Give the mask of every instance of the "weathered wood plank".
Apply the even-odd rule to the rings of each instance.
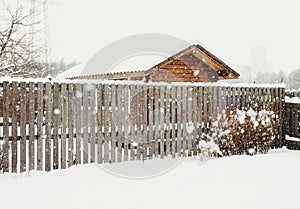
[[[1,171],[5,172],[9,172],[9,105],[10,107],[9,95],[10,83],[5,81],[3,83],[3,105],[2,103],[3,111],[3,133],[2,150],[2,159],[0,159],[0,169],[4,169]]]
[[[208,125],[208,91],[207,87],[203,87],[203,118],[202,116],[203,120],[203,123],[202,123],[204,127],[203,128],[202,134],[203,132],[205,136],[205,140],[208,133],[207,127]]]
[[[83,136],[82,140],[83,154],[83,164],[87,164],[89,159],[89,151],[88,147],[89,135],[89,124],[90,126],[89,117],[89,89],[90,84],[84,84],[83,87],[83,102],[82,100],[83,108]]]
[[[45,124],[46,125],[45,132],[45,171],[49,171],[52,169],[51,148],[51,134],[52,120],[51,122],[53,110],[52,107],[53,107],[52,100],[53,102],[52,95],[52,88],[51,83],[46,82],[45,95],[45,112],[46,110]]]
[[[141,111],[142,102],[141,101],[142,98],[141,97],[142,92],[141,91],[141,85],[137,85],[136,88],[136,92],[134,97],[136,106],[135,105],[135,109],[136,127],[136,150],[136,159],[139,160],[140,160],[141,156],[141,151],[140,146],[142,145],[141,134],[142,116]]]
[[[16,82],[12,82],[12,121],[12,140],[11,144],[12,160],[12,172],[15,173],[17,172],[17,150],[18,152],[17,146],[18,128],[17,122],[18,122],[17,116],[18,108],[17,109],[18,97],[19,93],[17,89],[18,85],[18,83]],[[4,95],[3,96],[4,98]]]
[[[111,131],[111,161],[112,163],[116,162],[116,141],[117,143],[116,136],[116,126],[118,121],[117,121],[116,98],[116,85],[114,84],[112,85],[111,86],[111,106],[112,114]]]
[[[44,170],[44,165],[43,161],[44,153],[45,150],[43,144],[44,138],[45,140],[43,127],[44,119],[43,121],[44,111],[44,84],[40,82],[38,82],[37,87],[37,170],[41,171]]]
[[[177,86],[177,138],[176,142],[177,148],[177,156],[181,156],[182,154],[182,122],[181,118],[182,114],[182,107],[181,109],[182,103],[182,88],[181,86]]]
[[[105,136],[104,141],[104,163],[106,163],[110,162],[109,153],[110,155],[110,138],[111,140],[110,133],[110,129],[109,131],[110,125],[109,117],[110,111],[110,105],[109,103],[111,100],[110,90],[111,86],[107,84],[105,84],[104,87],[104,124],[104,132]]]
[[[98,84],[97,87],[97,163],[100,164],[103,162],[103,140],[104,140],[102,128],[103,126],[102,114],[103,108],[103,86],[102,84]]]
[[[21,89],[20,96],[20,137],[21,135],[20,142],[20,172],[22,172],[26,171],[26,148],[26,116],[27,118],[26,111],[26,82],[21,82],[20,85]]]
[[[130,136],[129,131],[131,131],[130,128],[131,123],[130,118],[130,97],[130,89],[129,85],[124,85],[124,106],[125,104],[124,111],[124,134],[125,138],[124,145],[124,161],[128,161],[128,144],[130,141]]]
[[[148,115],[149,93],[149,86],[143,85],[142,86],[143,103],[141,109],[143,116],[142,134],[142,139],[143,143],[142,150],[142,160],[146,160],[148,158],[149,148],[149,140],[148,123]]]
[[[203,103],[204,105],[203,98],[203,87],[201,86],[199,87],[198,88],[198,124],[199,124],[197,128],[198,128],[199,140],[202,140],[203,128],[203,112],[204,114],[203,107]]]
[[[187,122],[188,124],[187,117],[187,112],[188,114],[187,107],[187,101],[188,93],[187,86],[182,86],[182,110],[181,115],[182,113],[182,136],[183,134],[182,141],[183,157],[187,156],[188,135],[187,132]]]
[[[154,130],[155,132],[154,139],[155,143],[154,148],[155,146],[154,153],[154,157],[158,157],[159,153],[159,148],[160,132],[159,128],[160,124],[160,111],[159,100],[158,100],[160,92],[159,86],[154,86],[154,120],[155,126]]]
[[[176,90],[177,92],[176,86],[172,86],[171,91],[171,109],[171,115],[172,131],[172,137],[171,135],[172,143],[172,149],[171,147],[172,158],[175,158],[176,156],[176,107]]]
[[[160,106],[159,112],[160,116],[160,126],[159,124],[160,130],[160,135],[159,139],[160,143],[160,158],[164,158],[165,153],[164,152],[164,143],[165,139],[164,135],[165,129],[164,125],[165,113],[166,110],[165,109],[164,97],[165,91],[165,86],[160,86],[160,102],[159,106]]]
[[[75,148],[73,144],[74,142],[74,116],[77,115],[73,113],[76,112],[73,110],[76,110],[76,105],[74,102],[74,84],[70,83],[68,85],[68,125],[68,164],[68,168],[69,167],[73,165],[73,161],[75,160],[75,153],[74,155]]]
[[[148,109],[149,117],[148,122],[149,130],[148,134],[149,136],[148,140],[149,150],[149,154],[148,152],[149,159],[151,159],[153,158],[153,154],[155,150],[154,143],[154,129],[153,131],[154,125],[154,119],[153,114],[154,114],[153,110],[154,106],[154,98],[153,85],[150,85],[149,88],[149,100]]]
[[[132,84],[128,87],[130,87],[130,122],[131,126],[130,124],[130,160],[134,160],[135,151],[134,144],[136,143],[135,138],[136,138],[135,134],[136,120],[136,102],[135,98],[136,90],[136,86]]]
[[[165,90],[165,115],[166,133],[165,139],[166,141],[166,156],[167,158],[170,154],[170,126],[171,128],[170,113],[171,107],[170,102],[171,86],[167,86]]]
[[[83,93],[82,84],[76,83],[76,89],[75,93],[76,97],[76,159],[76,164],[81,164],[82,152],[81,146],[82,138],[82,101]]]
[[[91,84],[90,87],[90,111],[89,115],[90,119],[90,132],[91,136],[90,141],[90,162],[92,163],[96,162],[95,157],[96,159],[95,152],[96,136],[95,129],[96,117],[96,113],[95,94],[96,96],[95,87],[96,89],[95,84]]]
[[[118,144],[117,151],[117,159],[116,157],[117,162],[122,162],[122,155],[123,148],[122,150],[122,145],[124,142],[124,134],[122,130],[124,125],[125,118],[124,117],[124,96],[123,85],[117,85],[117,117],[116,121],[117,125],[117,140]]]
[[[66,141],[66,137],[67,119],[67,110],[68,112],[67,106],[67,102],[66,87],[67,89],[66,83],[62,83],[61,86],[61,95],[60,99],[61,107],[61,121],[60,125],[61,131],[61,143],[60,148],[61,146],[60,152],[61,150],[60,156],[61,164],[60,168],[64,170],[67,166],[67,157],[66,155],[67,153],[66,148],[67,150]]]
[[[53,154],[53,169],[58,169],[59,167],[59,137],[58,139],[59,120],[61,116],[61,111],[59,107],[59,96],[60,84],[58,83],[54,83],[53,86],[53,127],[53,148],[52,146]]]
[[[29,84],[29,170],[33,170],[34,168],[34,164],[35,154],[34,150],[35,144],[35,127],[34,123],[35,117],[35,83],[31,82]]]
[[[187,96],[186,94],[187,102],[187,109],[186,107],[187,115],[187,124],[186,129],[187,135],[186,140],[187,138],[187,154],[190,155],[191,155],[192,147],[192,136],[194,129],[194,125],[192,115],[193,110],[192,103],[193,102],[192,87],[187,87]]]

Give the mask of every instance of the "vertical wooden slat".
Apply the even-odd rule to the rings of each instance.
[[[29,170],[33,170],[34,168],[34,161],[35,157],[34,155],[35,139],[34,135],[35,129],[34,121],[35,119],[35,83],[31,82],[29,84]]]
[[[187,86],[182,86],[183,91],[182,92],[182,136],[183,134],[182,140],[183,156],[186,156],[187,152],[188,139],[187,130],[187,111],[188,113],[187,106],[187,95],[188,97],[187,90]]]
[[[142,122],[141,113],[141,105],[142,107],[141,98],[141,85],[136,85],[136,92],[134,97],[135,101],[135,110],[136,132],[136,140],[135,138],[136,144],[136,159],[138,159],[139,160],[141,156],[141,148],[140,150],[141,142],[141,120]]]
[[[110,129],[109,131],[111,121],[109,121],[110,109],[109,111],[110,104],[109,104],[111,100],[110,93],[110,86],[107,84],[105,84],[104,87],[104,124],[104,130],[105,134],[104,143],[104,162],[107,163],[109,162],[109,154],[110,150],[109,146],[110,136]]]
[[[91,134],[90,143],[90,159],[92,163],[95,162],[96,162],[95,157],[95,144],[96,138],[95,129],[96,115],[95,98],[95,85],[93,84],[91,84],[90,93],[90,136]]]
[[[142,149],[143,153],[143,160],[147,159],[148,154],[149,150],[149,140],[148,123],[148,116],[149,112],[148,108],[149,100],[149,86],[143,85],[142,84],[143,101],[142,108],[141,106],[143,117],[143,126],[142,133],[143,145]]]
[[[199,87],[198,88],[198,124],[199,124],[198,126],[199,140],[202,140],[203,126],[203,115],[204,111],[203,106],[203,87],[201,86]]]
[[[149,136],[148,145],[149,143],[149,159],[151,159],[153,158],[153,154],[155,150],[154,144],[154,140],[153,136],[154,132],[153,128],[154,128],[153,112],[154,104],[154,96],[153,85],[150,85],[149,88],[149,102],[148,106],[149,118],[148,122],[149,130],[148,134]]]
[[[51,132],[52,122],[51,122],[53,110],[52,109],[52,94],[51,83],[47,82],[46,84],[45,93],[45,109],[46,113],[45,124],[46,125],[45,132],[46,135],[45,140],[45,169],[46,171],[50,171],[52,167],[51,160]]]
[[[59,142],[58,133],[59,125],[58,123],[61,116],[61,111],[59,107],[59,96],[60,84],[58,83],[54,83],[53,88],[53,128],[53,144],[52,148],[53,152],[53,169],[58,169],[59,167]]]
[[[117,120],[116,120],[118,128],[117,131],[117,136],[118,152],[117,159],[116,157],[117,162],[122,162],[122,145],[124,141],[125,140],[122,140],[124,134],[122,131],[124,124],[124,109],[123,111],[124,103],[124,96],[123,85],[117,85]]]
[[[100,164],[103,162],[103,156],[102,158],[103,152],[102,153],[103,144],[103,135],[102,128],[103,124],[102,115],[103,107],[103,86],[102,84],[98,84],[97,87],[97,163]]]
[[[3,84],[3,127],[3,133],[2,152],[2,159],[0,159],[0,170],[2,167],[3,171],[4,172],[9,172],[9,108],[10,104],[9,99],[9,93],[10,83],[6,81],[4,81]],[[2,165],[1,163],[2,161]]]
[[[124,144],[124,161],[128,161],[128,143],[130,140],[129,131],[131,131],[130,129],[130,125],[131,125],[129,112],[130,106],[129,99],[130,87],[128,85],[124,85],[124,106],[124,137],[125,135]]]
[[[160,86],[160,107],[159,111],[160,117],[160,138],[159,136],[160,144],[160,158],[163,158],[164,156],[164,151],[165,139],[164,134],[165,130],[164,123],[165,115],[164,115],[166,110],[165,109],[164,97],[165,91],[165,86]]]
[[[170,116],[170,111],[171,107],[170,104],[170,100],[171,86],[167,86],[167,88],[165,90],[166,94],[165,92],[165,112],[166,110],[165,116],[166,132],[166,156],[167,158],[170,154],[170,129],[171,125]]]
[[[155,143],[154,148],[155,146],[154,152],[154,156],[157,157],[158,157],[159,151],[159,142],[158,144],[160,137],[160,132],[159,128],[160,120],[160,109],[158,100],[160,91],[159,86],[154,86],[154,103],[155,101],[154,108],[154,117],[155,129],[154,127],[155,134],[154,139]]]
[[[12,160],[12,172],[15,173],[17,172],[17,150],[18,152],[17,145],[17,139],[18,135],[17,131],[18,129],[17,125],[18,119],[17,120],[18,114],[17,115],[18,110],[17,107],[18,95],[17,86],[18,86],[17,82],[12,82],[12,140],[11,144]],[[3,96],[4,98],[4,95]]]
[[[204,127],[203,128],[203,132],[205,135],[205,137],[208,133],[207,128],[207,120],[208,114],[207,110],[208,104],[207,93],[208,95],[207,91],[208,93],[207,87],[203,86],[203,90],[202,88],[203,92],[203,122],[202,122]]]
[[[182,150],[182,120],[181,122],[182,110],[181,106],[182,104],[182,95],[181,86],[177,86],[177,138],[176,142],[177,148],[177,156],[181,156]]]
[[[198,95],[198,91],[196,86],[193,87],[192,96],[192,114],[193,128],[192,143],[193,155],[195,155],[194,151],[197,151],[194,149],[197,143],[197,139],[200,139],[197,137],[198,131],[198,121],[197,123],[199,112],[201,111],[198,107],[198,98],[197,100]]]
[[[171,91],[171,96],[172,100],[171,107],[172,107],[171,114],[172,132],[172,137],[171,135],[172,143],[172,149],[171,147],[172,158],[175,158],[176,154],[176,142],[175,138],[176,138],[176,107],[176,86],[172,86]]]
[[[135,144],[135,135],[136,117],[136,102],[135,98],[136,90],[136,86],[132,84],[133,85],[130,85],[130,120],[130,160],[134,160],[135,150],[133,144]]]
[[[61,121],[60,125],[61,131],[61,153],[60,152],[61,160],[61,169],[65,169],[67,165],[67,158],[66,153],[67,155],[66,148],[67,148],[66,143],[66,137],[67,119],[67,110],[68,112],[67,106],[67,102],[66,87],[67,89],[66,83],[62,83],[61,86],[61,101],[60,99],[61,107]]]
[[[73,145],[74,139],[74,120],[74,115],[73,113],[76,107],[74,103],[74,88],[72,83],[69,83],[68,86],[68,167],[72,166],[75,154],[74,156],[74,150],[75,150]]]
[[[44,84],[40,82],[38,82],[37,87],[37,170],[39,170],[40,171],[44,169],[43,164],[44,148],[43,144],[44,136],[43,123],[44,110],[43,106],[44,100]]]
[[[76,164],[81,164],[81,150],[82,132],[82,99],[83,93],[82,84],[78,83],[76,83],[76,94],[75,92],[76,98]]]
[[[20,136],[20,172],[26,171],[26,130],[26,117],[27,119],[26,110],[26,84],[25,82],[21,82],[20,84],[21,88],[20,97]]]
[[[83,108],[83,129],[83,136],[82,140],[83,154],[83,164],[87,164],[88,162],[89,149],[88,148],[89,135],[88,131],[89,125],[89,85],[91,84],[84,84],[83,87],[83,102],[82,100]]]
[[[186,107],[187,113],[187,130],[186,128],[187,134],[187,138],[186,136],[187,142],[187,153],[190,154],[191,154],[192,148],[192,136],[194,129],[194,125],[192,119],[192,114],[193,110],[192,105],[193,100],[192,91],[192,87],[188,87],[187,90],[187,96],[186,94],[187,102],[187,109]]]
[[[114,83],[111,87],[111,107],[112,113],[111,130],[111,163],[116,162],[116,133],[117,119],[116,102],[116,86]]]

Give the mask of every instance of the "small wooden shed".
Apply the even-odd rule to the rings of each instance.
[[[227,65],[222,61],[198,44],[194,44],[172,56],[160,63],[156,65],[145,71],[125,72],[103,74],[74,77],[69,79],[97,79],[120,80],[143,80],[146,82],[152,81],[153,82],[215,82],[219,80],[230,79],[235,79],[239,77],[239,74]]]

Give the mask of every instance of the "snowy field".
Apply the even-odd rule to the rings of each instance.
[[[81,209],[85,208],[94,209],[105,208],[109,209],[120,208],[124,209],[145,208],[153,209],[158,208],[252,208],[272,209],[281,208],[298,209],[300,205],[300,165],[300,152],[283,149],[271,151],[267,154],[254,156],[235,156],[209,160],[206,164],[200,165],[196,159],[185,159],[176,167],[163,175],[153,178],[138,180],[131,180],[114,176],[104,171],[95,165],[88,165],[73,167],[68,170],[60,171],[53,171],[49,173],[33,172],[25,174],[5,174],[0,176],[0,185],[1,209]],[[113,166],[122,166],[122,164],[117,164]],[[153,161],[159,162],[160,158]],[[173,159],[163,159],[167,161]]]

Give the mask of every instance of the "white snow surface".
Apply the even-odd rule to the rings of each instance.
[[[295,141],[300,142],[300,138],[292,137],[288,135],[286,135],[286,140],[293,141]]]
[[[74,166],[67,170],[53,171],[49,173],[37,172],[31,172],[27,174],[8,174],[0,175],[0,186],[1,208],[18,209],[80,209],[87,208],[91,209],[108,208],[136,209],[179,208],[210,208],[251,209],[255,208],[268,209],[280,209],[285,208],[298,209],[300,204],[299,194],[300,184],[299,178],[300,174],[300,152],[283,149],[272,151],[266,155],[225,157],[217,159],[211,159],[206,163],[200,166],[195,159],[189,158],[184,160],[177,167],[161,176],[154,178],[139,180],[131,180],[117,177],[107,173],[95,165]],[[170,161],[173,159],[157,159],[153,161],[166,160]],[[122,166],[122,163],[111,165],[113,166]],[[141,163],[139,162],[125,162],[129,163]]]
[[[289,103],[300,103],[300,98],[298,97],[293,97],[291,98],[286,96],[285,99],[286,102]]]

